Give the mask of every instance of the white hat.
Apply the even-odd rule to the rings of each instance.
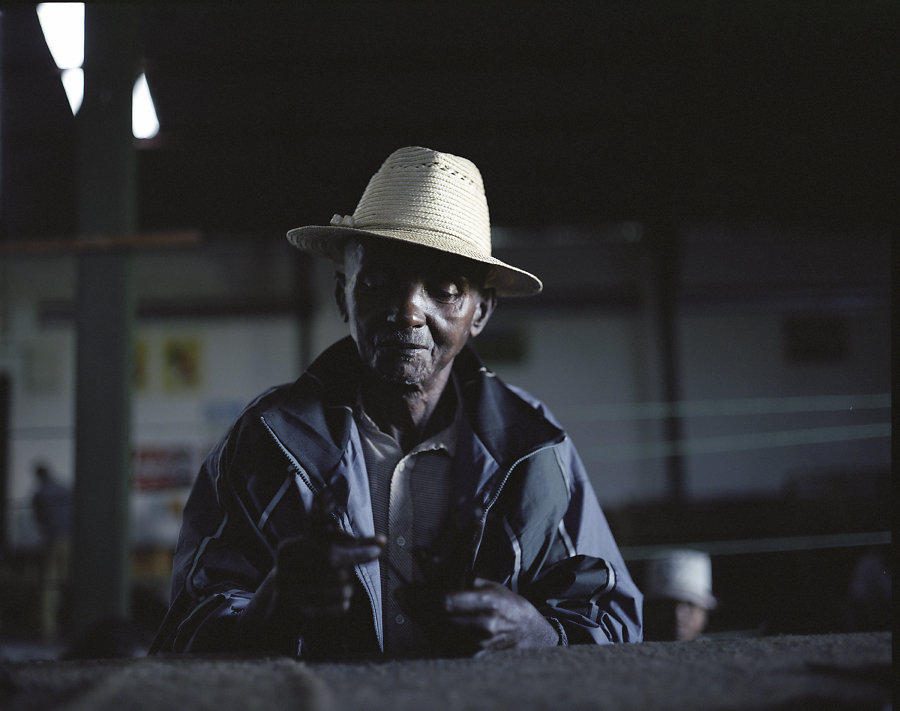
[[[370,180],[352,216],[334,215],[329,226],[304,226],[287,231],[287,238],[296,248],[341,262],[343,246],[350,237],[366,235],[403,241],[466,257],[494,267],[486,283],[503,296],[525,296],[539,293],[542,288],[541,280],[531,274],[492,257],[489,214],[482,178],[476,166],[466,159],[420,147],[404,147],[392,153]]]
[[[717,602],[712,593],[712,582],[711,559],[705,552],[695,550],[682,549],[668,551],[648,561],[645,570],[644,594],[648,600],[664,598],[691,602],[710,611],[716,607]]]

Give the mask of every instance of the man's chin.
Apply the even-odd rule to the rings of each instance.
[[[377,363],[374,372],[376,376],[386,383],[400,387],[414,387],[422,383],[425,377],[425,370],[419,365],[406,361],[405,362]]]

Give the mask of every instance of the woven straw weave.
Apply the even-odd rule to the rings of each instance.
[[[514,296],[538,293],[543,286],[535,276],[494,258],[491,253],[490,218],[482,178],[476,166],[468,159],[419,147],[406,147],[392,153],[369,182],[352,216],[335,215],[330,226],[306,226],[289,231],[287,235],[292,244],[302,250],[339,260],[346,239],[354,235],[366,234],[400,240],[462,256],[494,266],[490,282],[501,295]]]

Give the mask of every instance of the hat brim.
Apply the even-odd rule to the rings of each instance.
[[[543,287],[542,282],[535,276],[493,257],[456,249],[447,249],[444,245],[446,240],[441,238],[430,239],[433,235],[423,230],[380,229],[376,231],[340,226],[304,226],[287,231],[287,239],[296,248],[311,254],[328,258],[338,263],[343,262],[343,250],[347,241],[352,238],[367,237],[396,240],[464,257],[493,267],[492,274],[486,285],[494,288],[499,296],[530,296],[540,293]]]

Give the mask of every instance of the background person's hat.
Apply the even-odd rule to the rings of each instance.
[[[717,601],[712,592],[712,581],[711,558],[704,552],[695,550],[682,549],[668,551],[646,562],[644,580],[644,593],[646,600],[669,599],[691,602],[710,611],[716,607]]]
[[[542,288],[541,280],[531,274],[492,257],[489,214],[482,178],[476,166],[466,159],[420,147],[405,147],[393,152],[370,180],[352,216],[334,215],[329,226],[306,226],[289,230],[286,237],[298,249],[341,262],[344,244],[351,237],[366,236],[392,239],[432,248],[478,261],[492,267],[487,285],[494,287],[501,296],[525,296],[539,293]]]

